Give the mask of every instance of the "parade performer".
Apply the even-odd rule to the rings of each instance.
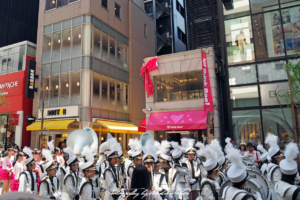
[[[275,191],[274,187],[277,182],[281,180],[281,172],[279,166],[278,166],[281,160],[283,160],[283,156],[282,152],[279,147],[277,143],[278,137],[272,134],[269,134],[266,139],[264,143],[268,143],[270,148],[268,150],[269,155],[271,158],[271,163],[268,164],[267,171],[267,180],[269,184],[270,193],[273,196],[269,197],[273,200],[277,200],[277,195]]]
[[[185,149],[187,157],[187,158],[185,161],[186,165],[187,164],[189,172],[192,178],[196,180],[196,182],[192,184],[191,185],[191,192],[189,193],[189,197],[190,199],[194,199],[197,197],[200,190],[199,182],[200,180],[200,168],[198,163],[195,159],[196,150],[194,147],[195,140],[193,139],[187,139],[187,146],[189,146]]]
[[[54,161],[50,150],[46,149],[43,149],[42,152],[43,156],[47,159],[47,162],[43,164],[43,167],[47,174],[42,180],[38,189],[40,197],[41,195],[50,199],[61,199],[61,194],[59,181],[56,175],[58,167],[56,162]]]
[[[211,146],[216,153],[217,155],[217,161],[220,167],[220,171],[219,175],[215,177],[215,180],[217,180],[220,186],[228,179],[226,174],[225,171],[227,169],[228,163],[228,159],[226,159],[223,152],[218,140],[216,139],[212,141],[211,142]]]
[[[22,171],[23,173],[23,167],[22,163],[23,161],[24,153],[20,152],[16,155],[16,160],[13,164],[13,169],[12,171],[15,176],[14,175],[14,180],[12,180],[10,184],[11,184],[10,187],[12,192],[17,191],[18,191],[19,187],[19,180],[18,180],[21,173]]]
[[[57,146],[54,150],[55,154],[55,161],[56,161],[59,163],[59,167],[63,167],[64,165],[64,160],[62,156],[61,155],[61,149],[58,147]]]
[[[64,153],[65,152],[64,156],[65,158],[68,156],[65,163],[69,169],[66,174],[63,181],[62,199],[65,200],[79,200],[79,184],[78,173],[77,171],[79,167],[79,161],[72,148],[71,147],[68,147],[63,149]]]
[[[97,163],[98,159],[98,155],[97,151],[98,147],[96,142],[93,142],[91,146],[89,147],[91,148],[84,147],[84,149],[82,149],[87,151],[86,152],[85,154],[92,154],[94,159],[94,163],[97,169],[98,169]],[[93,187],[95,192],[96,198],[100,198],[101,192],[100,194],[101,188],[101,176],[98,175],[100,174],[96,175],[92,178]],[[83,156],[84,150],[82,153]],[[98,171],[97,172],[98,174]]]
[[[33,194],[37,194],[37,174],[32,171],[35,169],[35,161],[32,155],[32,151],[30,148],[26,147],[24,147],[23,150],[23,152],[27,158],[26,159],[24,162],[25,166],[26,166],[26,170],[21,173],[19,177],[19,187],[18,191],[21,192],[28,192]]]
[[[171,142],[171,144],[174,149],[174,150],[172,153],[172,158],[174,162],[174,167],[179,175],[175,177],[176,184],[175,188],[176,190],[174,194],[176,200],[180,199],[183,200],[189,199],[190,185],[194,184],[197,181],[194,179],[192,179],[189,173],[187,166],[187,164],[182,162],[181,160],[183,156],[183,153],[180,147],[177,142]]]
[[[204,167],[207,172],[207,177],[202,179],[201,182],[201,194],[202,200],[217,200],[218,198],[218,192],[220,188],[220,187],[219,183],[214,179],[219,176],[219,173],[220,167],[217,161],[217,156],[212,146],[213,145],[207,145],[205,149],[206,160],[203,164]]]
[[[37,172],[37,187],[38,189],[41,181],[41,180],[39,172],[40,174],[40,166],[45,162],[42,159],[42,154],[40,150],[36,150],[36,151],[32,153],[35,155],[35,162],[36,166],[34,170],[33,170],[36,174]]]
[[[267,151],[264,149],[262,144],[258,144],[257,149],[258,150],[262,152],[262,153],[261,157],[260,157],[263,162],[263,163],[260,170],[261,170],[261,173],[265,179],[266,181],[267,179],[267,172],[268,164],[270,163],[271,159],[271,157],[269,155],[268,151]]]
[[[202,142],[198,141],[195,146],[196,147],[200,149],[198,150],[196,150],[197,160],[197,161],[199,165],[201,175],[200,178],[199,183],[200,181],[200,184],[202,179],[207,177],[207,172],[204,167],[203,164],[203,163],[205,160],[205,153],[204,148],[205,150],[205,146]],[[201,158],[203,158],[203,162],[201,162]]]
[[[226,156],[233,164],[228,170],[227,175],[229,179],[232,183],[232,186],[226,186],[223,190],[222,194],[222,199],[225,200],[262,200],[261,195],[260,193],[256,191],[255,190],[253,194],[249,194],[246,192],[248,191],[241,189],[247,185],[249,174],[246,172],[245,167],[242,161],[242,156],[239,152],[239,150],[235,148],[234,149],[233,145],[225,147]]]
[[[300,200],[300,190],[298,186],[294,184],[296,176],[298,171],[298,167],[296,162],[294,160],[297,156],[299,154],[299,150],[297,144],[295,143],[290,143],[286,146],[284,154],[286,158],[279,163],[280,169],[282,173],[281,181],[278,181],[275,185],[275,191],[279,200]]]
[[[7,154],[8,154],[5,158],[4,156],[3,163],[1,177],[4,183],[3,186],[1,193],[2,194],[9,192],[10,186],[10,181],[14,179],[14,175],[12,171],[13,167],[12,165],[14,161],[13,152],[14,154],[14,149],[12,148],[8,148],[7,150]]]

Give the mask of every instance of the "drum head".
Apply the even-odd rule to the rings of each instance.
[[[248,175],[252,178],[249,180],[254,180],[261,186],[266,197],[268,196],[269,188],[267,182],[263,176],[261,174],[254,170],[247,169],[246,171],[250,174]]]
[[[245,155],[244,157],[243,155],[242,161],[243,159],[243,163],[247,166],[250,165],[254,165],[255,163],[254,159],[253,158],[253,157]]]

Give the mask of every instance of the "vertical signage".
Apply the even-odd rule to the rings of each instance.
[[[204,100],[204,110],[207,111],[213,111],[213,103],[211,90],[210,83],[209,72],[207,62],[206,54],[202,51],[201,52],[202,62],[202,66],[203,82]]]
[[[31,60],[28,60],[27,72],[26,89],[26,96],[24,97],[33,99],[34,97],[34,92],[37,91],[35,87],[36,69],[36,62]]]
[[[19,114],[10,114],[10,119],[11,125],[15,125],[18,126],[19,122]]]

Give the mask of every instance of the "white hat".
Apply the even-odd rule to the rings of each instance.
[[[52,155],[51,150],[45,149],[42,150],[42,155],[46,158],[47,162],[43,164],[43,168],[47,171],[48,170],[50,170],[58,167],[57,163],[53,160],[53,156]]]
[[[87,162],[83,162],[80,164],[80,168],[83,172],[87,170],[97,170],[94,163],[95,163],[94,157],[94,153],[92,148],[89,146],[84,146],[81,155],[83,157],[85,157],[86,161]]]
[[[188,139],[187,138],[187,143],[188,145],[185,149],[186,154],[195,154],[196,153],[196,149],[194,147],[195,139],[190,139],[192,138]]]
[[[112,136],[109,132],[108,135],[108,140],[107,140],[109,144],[109,148],[105,153],[106,157],[109,158],[114,158],[119,157],[119,153],[118,152],[122,151],[121,145],[117,142],[116,138],[112,137]]]
[[[271,158],[268,152],[269,151],[267,151],[263,148],[262,144],[258,144],[257,149],[262,152],[262,156],[261,154],[260,159],[263,161],[268,160],[270,163],[271,159]]]
[[[167,161],[171,162],[172,161],[172,157],[170,155],[169,149],[171,146],[170,142],[166,140],[163,140],[161,143],[160,147],[160,151],[159,160],[162,161]]]
[[[205,163],[204,161],[203,164],[203,165],[206,171],[212,171],[219,170],[220,168],[220,167],[217,161],[217,156],[214,150],[211,145],[207,145],[204,151],[205,151],[206,159]]]
[[[133,158],[142,159],[143,154],[142,150],[142,146],[140,140],[137,138],[135,138],[132,142],[130,146],[131,150],[130,150],[131,152],[130,153],[132,157]]]
[[[152,140],[147,140],[144,148],[145,152],[145,154],[143,156],[143,163],[152,162],[154,162],[154,164],[157,160],[157,151],[153,143],[155,142]]]
[[[200,157],[205,157],[205,153],[204,149],[205,151],[205,146],[202,142],[198,141],[195,146],[199,148],[200,149],[196,151],[196,154]]]
[[[70,165],[68,166],[75,164],[79,162],[79,161],[76,155],[75,155],[74,151],[71,147],[67,147],[62,150],[69,155],[68,161],[67,159],[66,161],[67,165]]]
[[[268,151],[268,152],[271,158],[274,157],[274,158],[278,157],[282,157],[283,155],[277,143],[278,137],[272,134],[269,134],[266,139],[265,142],[267,145],[268,143],[270,147]]]
[[[242,155],[240,154],[238,149],[235,149],[232,145],[230,146],[229,144],[228,148],[225,149],[226,154],[227,154],[226,156],[234,165],[229,168],[227,172],[227,175],[230,181],[234,183],[239,183],[248,178],[248,174],[245,169],[245,167],[242,161]]]
[[[109,149],[109,145],[108,141],[101,143],[100,147],[99,148],[99,153],[101,154],[105,152],[105,150]]]
[[[217,154],[217,161],[220,166],[221,166],[228,160],[226,160],[223,152],[218,140],[217,139],[213,139],[215,140],[211,141],[211,146]]]
[[[90,171],[97,170],[96,165],[94,162],[95,161],[89,161],[87,162],[86,162],[80,166],[80,167],[83,172],[86,171]]]
[[[283,160],[279,163],[280,169],[283,174],[289,175],[293,175],[297,173],[298,172],[298,168],[297,164],[294,160],[297,156],[299,154],[299,150],[297,144],[292,142],[288,144],[287,145],[285,149],[284,156],[285,154],[285,159]]]
[[[27,165],[32,163],[35,162],[35,161],[32,155],[32,150],[28,147],[24,147],[23,149],[23,153],[27,155],[28,157],[24,162],[25,165],[27,166]]]
[[[181,144],[182,148],[181,148],[183,153],[186,153],[186,150],[189,146],[189,139],[187,138],[182,138],[181,140]]]
[[[159,156],[161,152],[160,153],[161,146],[160,148],[161,144],[157,141],[155,139],[154,143],[155,149],[156,147],[156,152],[157,156]]]
[[[173,159],[177,159],[182,157],[183,153],[182,154],[182,149],[179,145],[178,142],[176,142],[172,141],[171,144],[174,149],[172,153],[172,155]]]

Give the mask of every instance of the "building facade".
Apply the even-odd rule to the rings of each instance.
[[[154,36],[154,22],[139,6],[139,1],[120,1],[102,0],[98,1],[86,0],[69,0],[65,1],[55,0],[48,0],[40,2],[37,48],[37,72],[39,76],[39,98],[34,98],[33,115],[39,119],[43,116],[41,111],[44,103],[44,141],[55,139],[55,146],[62,145],[71,131],[78,128],[91,127],[96,131],[100,142],[106,141],[107,133],[111,132],[126,148],[130,137],[137,137],[139,133],[137,127],[144,117],[142,110],[145,100],[138,95],[144,93],[143,80],[139,75],[144,57],[155,55]],[[31,146],[36,147],[40,142],[41,120],[26,128],[32,131]]]
[[[269,0],[265,1],[249,0],[233,0],[232,6],[226,4],[227,8],[234,7],[227,10],[219,1],[220,25],[222,49],[222,56],[226,69],[226,80],[225,84],[227,89],[225,96],[229,110],[229,132],[228,136],[235,138],[237,143],[244,142],[263,143],[268,134],[273,134],[279,137],[281,147],[288,142],[294,140],[294,130],[292,112],[291,108],[287,106],[290,102],[289,98],[286,98],[290,91],[289,86],[288,77],[285,69],[285,65],[288,61],[295,63],[299,61],[294,52],[299,50],[299,23],[300,5],[299,1],[289,0]]]
[[[186,51],[157,57],[158,68],[149,72],[150,77],[153,82],[154,91],[153,96],[146,98],[146,127],[147,131],[153,134],[156,140],[160,141],[165,140],[180,142],[180,138],[193,138],[197,141],[201,141],[207,143],[214,139],[222,139],[220,127],[219,104],[217,88],[217,78],[215,70],[215,56],[212,48],[207,49]],[[211,91],[212,99],[214,106],[213,111],[206,111],[204,105],[206,95],[204,92],[204,81],[202,59],[201,51],[205,52],[209,74],[210,86],[209,90]],[[145,58],[146,62],[152,58]]]

